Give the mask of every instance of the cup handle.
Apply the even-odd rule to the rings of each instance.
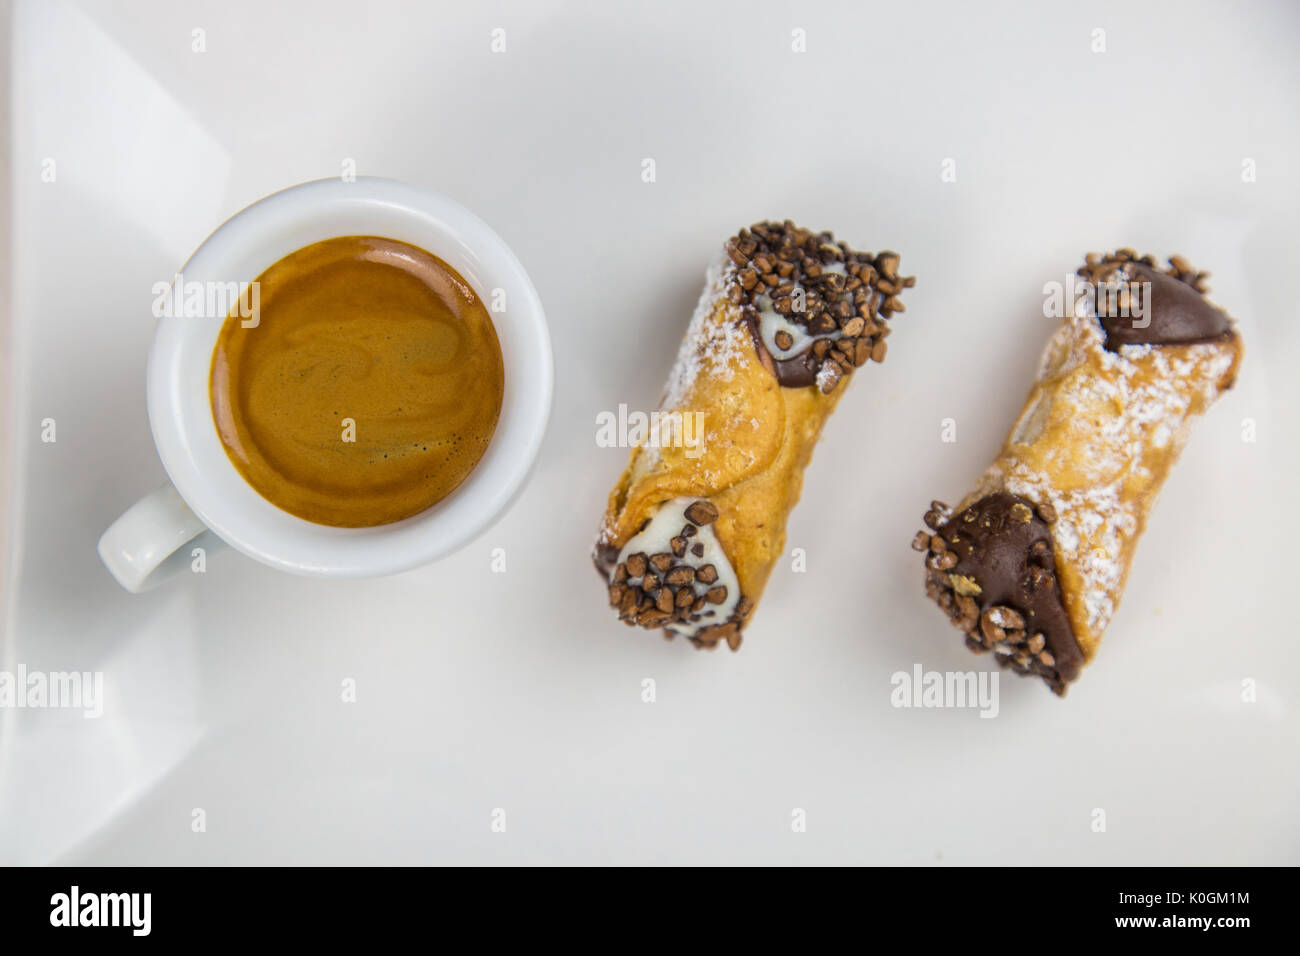
[[[127,510],[103,533],[98,543],[99,557],[121,586],[132,593],[145,592],[190,566],[191,554],[183,549],[186,544],[202,539],[202,546],[208,551],[222,545],[221,539],[211,532],[190,509],[173,486],[169,483],[142,498]]]

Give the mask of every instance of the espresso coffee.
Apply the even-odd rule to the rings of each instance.
[[[210,391],[214,420],[229,458],[248,483],[274,505],[309,522],[342,527],[378,526],[416,515],[450,495],[480,462],[494,433],[502,405],[504,373],[500,344],[487,310],[469,284],[444,261],[421,249],[393,239],[350,235],[314,243],[279,260],[257,278],[260,312],[250,320],[234,308],[223,324],[211,361]]]

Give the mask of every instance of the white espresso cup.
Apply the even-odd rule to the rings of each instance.
[[[394,573],[434,561],[465,545],[497,520],[525,484],[546,430],[553,385],[553,362],[549,333],[540,300],[523,266],[501,238],[476,215],[442,195],[395,181],[361,177],[354,181],[320,180],[288,188],[246,207],[212,233],[185,264],[172,285],[250,283],[279,259],[312,243],[339,236],[372,235],[401,241],[433,253],[461,274],[488,308],[500,341],[504,371],[504,392],[499,420],[486,453],[458,489],[425,511],[395,523],[363,528],[332,527],[309,522],[274,506],[245,481],[228,457],[217,430],[210,399],[210,373],[214,346],[227,316],[167,314],[160,319],[147,365],[147,407],[155,445],[171,482],[135,503],[104,532],[97,546],[102,560],[123,587],[137,593],[194,564],[195,549],[225,543],[274,568],[305,575],[356,578]]]

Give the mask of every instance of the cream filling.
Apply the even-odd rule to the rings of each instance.
[[[711,525],[696,528],[698,533],[688,539],[687,551],[677,562],[696,568],[711,563],[719,574],[717,580],[707,585],[697,581],[692,585],[697,597],[702,597],[706,591],[719,586],[726,587],[726,596],[721,604],[706,604],[700,611],[698,620],[668,622],[665,629],[692,638],[705,628],[726,623],[733,615],[740,598],[740,589],[737,577]],[[620,553],[616,564],[625,562],[630,555],[644,552],[647,557],[662,553],[671,554],[671,539],[679,535],[689,522],[683,512],[697,499],[682,497],[663,502],[646,527],[627,542]],[[690,549],[697,544],[703,544],[703,554],[697,557]],[[628,577],[627,584],[638,587],[642,579]]]
[[[810,335],[805,327],[788,319],[773,309],[770,296],[766,293],[761,293],[753,297],[753,305],[757,313],[760,338],[770,354],[777,360],[787,360],[805,352],[818,337],[834,339],[841,338],[839,330],[820,336]],[[782,349],[777,346],[775,336],[780,331],[787,332],[793,340],[790,348]],[[823,267],[823,272],[848,275],[843,262],[835,261]],[[795,283],[796,292],[803,287]]]

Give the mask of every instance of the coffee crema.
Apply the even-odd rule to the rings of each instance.
[[[448,264],[424,250],[399,241],[373,236],[346,236],[314,243],[279,260],[259,276],[260,311],[255,326],[234,309],[226,318],[211,359],[210,391],[214,420],[228,456],[246,481],[273,505],[310,522],[341,527],[366,527],[392,523],[422,512],[451,494],[480,462],[496,428],[505,388],[500,343],[488,312],[469,284]]]

